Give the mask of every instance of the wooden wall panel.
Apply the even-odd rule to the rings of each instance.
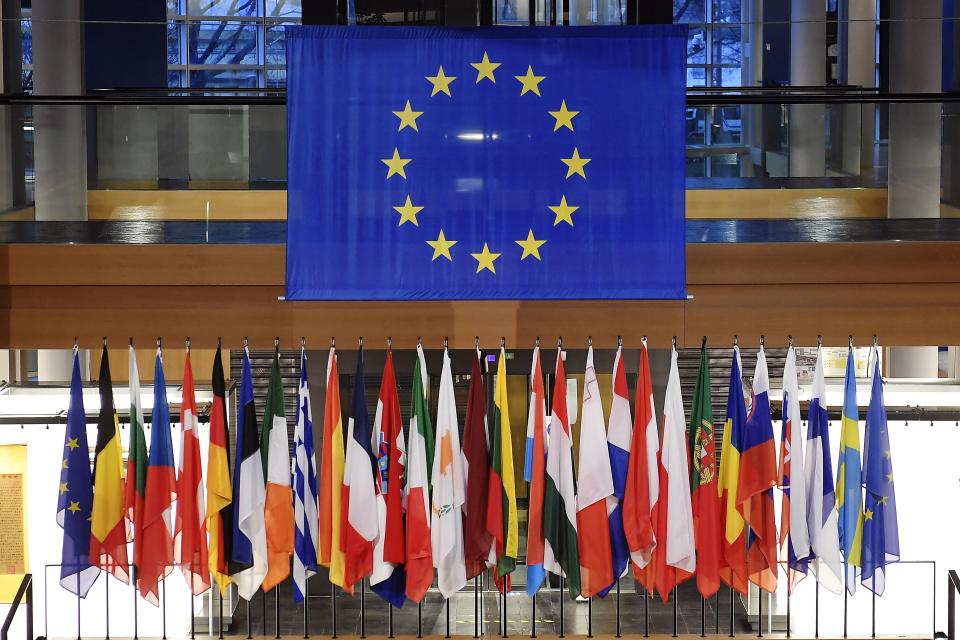
[[[809,244],[725,244],[688,246],[688,289],[693,298],[686,301],[565,301],[283,302],[283,246],[172,245],[168,246],[93,245],[76,246],[14,245],[0,246],[0,347],[49,348],[69,346],[77,335],[85,347],[96,348],[105,334],[116,347],[133,335],[139,348],[150,348],[158,335],[179,349],[188,334],[197,349],[212,348],[221,335],[226,348],[237,348],[246,334],[254,347],[272,347],[274,335],[291,347],[304,335],[313,344],[326,344],[331,336],[348,345],[362,335],[376,345],[391,335],[397,347],[412,347],[420,335],[427,345],[439,346],[446,335],[454,348],[469,348],[478,334],[486,347],[496,346],[502,334],[510,344],[532,345],[538,334],[551,347],[559,334],[573,344],[592,336],[598,346],[613,346],[619,334],[627,344],[635,344],[646,334],[653,345],[666,345],[674,334],[684,346],[696,346],[705,333],[713,343],[728,343],[735,332],[749,345],[763,332],[772,343],[783,343],[790,333],[801,343],[812,344],[819,333],[831,344],[842,344],[851,331],[861,343],[876,331],[886,345],[960,344],[960,245],[951,243]]]

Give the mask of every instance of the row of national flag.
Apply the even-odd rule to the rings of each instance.
[[[421,600],[435,580],[445,598],[488,569],[501,592],[509,591],[521,552],[505,350],[501,347],[489,408],[479,350],[474,352],[463,429],[457,412],[449,352],[444,350],[435,418],[431,420],[429,375],[423,350],[418,344],[409,401],[409,424],[403,424],[392,350],[388,350],[372,422],[363,393],[355,393],[344,430],[335,347],[328,354],[319,474],[315,459],[306,351],[301,350],[301,372],[291,461],[278,355],[274,355],[262,424],[258,429],[249,354],[244,348],[232,471],[221,348],[214,358],[206,479],[201,461],[193,374],[187,347],[180,420],[180,452],[175,466],[161,350],[157,348],[150,448],[146,442],[136,359],[131,346],[129,456],[124,470],[107,353],[104,346],[99,379],[101,399],[93,471],[89,464],[79,362],[75,354],[57,517],[64,533],[61,585],[83,597],[102,570],[127,583],[134,579],[142,597],[157,605],[160,582],[177,566],[194,594],[235,583],[243,599],[273,588],[292,574],[297,601],[307,596],[307,579],[322,566],[328,568],[331,582],[352,594],[363,581],[394,607]],[[676,347],[672,351],[660,428],[657,421],[646,341],[641,348],[632,417],[622,346],[617,349],[612,372],[612,403],[605,417],[592,345],[586,355],[576,459],[568,403],[564,351],[558,350],[549,399],[539,346],[533,350],[523,476],[528,485],[526,592],[533,596],[552,574],[563,577],[570,596],[604,596],[627,574],[666,602],[676,585],[695,576],[699,593],[710,598],[724,583],[745,594],[750,583],[773,592],[782,572],[790,589],[810,573],[830,591],[855,590],[857,580],[882,595],[887,564],[900,558],[891,456],[877,352],[872,351],[872,387],[861,456],[853,351],[848,356],[836,482],[832,467],[822,356],[818,349],[805,436],[802,432],[795,349],[790,345],[784,366],[780,447],[776,449],[766,356],[761,344],[747,396],[738,346],[733,349],[721,450],[717,452],[707,348],[704,340],[689,422],[685,414]],[[354,389],[365,389],[363,348],[358,353]],[[780,513],[775,508],[774,489],[782,491]]]

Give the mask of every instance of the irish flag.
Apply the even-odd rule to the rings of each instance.
[[[510,589],[510,574],[514,571],[518,554],[518,519],[513,462],[511,429],[507,396],[505,361],[505,349],[501,347],[495,386],[493,422],[490,435],[491,457],[489,480],[487,516],[487,529],[495,541],[496,561],[494,568],[494,578],[499,591],[504,592]]]
[[[264,517],[266,533],[268,568],[262,587],[265,592],[282,582],[290,573],[290,558],[294,549],[294,520],[293,497],[291,485],[291,462],[289,452],[289,438],[279,366],[279,349],[274,355],[264,413],[261,441],[266,492]]]
[[[417,350],[417,362],[414,368],[411,403],[411,415],[409,428],[410,440],[406,471],[406,485],[404,491],[407,506],[406,523],[406,567],[407,571],[406,594],[411,601],[419,603],[433,581],[433,567],[430,522],[431,511],[428,461],[433,461],[433,429],[429,415],[427,401],[427,387],[428,379],[424,351],[418,343]]]

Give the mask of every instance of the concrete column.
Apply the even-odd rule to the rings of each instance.
[[[69,383],[72,377],[73,349],[39,349],[37,353],[37,376],[38,382],[44,382]],[[81,351],[80,357],[81,363],[81,375],[86,379],[85,369],[86,353]]]
[[[847,84],[867,88],[876,87],[876,62],[875,64],[877,0],[847,0],[847,20],[842,55],[846,55],[845,76],[841,80]],[[874,104],[843,105],[842,158],[843,172],[856,175],[870,172],[873,166],[875,113]]]
[[[938,378],[938,347],[890,347],[887,352],[888,358],[887,369],[889,378]]]
[[[940,216],[941,160],[941,104],[891,104],[889,111],[888,215],[892,218],[935,218]],[[889,91],[893,93],[914,92],[937,92],[941,91],[943,0],[911,0],[907,2],[891,2],[890,47],[888,54],[890,73]]]
[[[743,24],[741,28],[743,43],[743,83],[748,86],[761,86],[763,82],[763,0],[746,0],[742,7]],[[764,166],[763,149],[763,105],[742,105],[741,121],[744,125],[743,134],[743,142],[750,147],[750,161],[743,173],[744,177],[753,176],[753,168]]]
[[[825,84],[826,43],[825,3],[821,0],[791,0],[790,83],[797,86],[804,85],[821,86]],[[825,109],[823,105],[794,105],[790,107],[789,144],[789,176],[794,177],[824,176],[825,172]]]
[[[35,203],[37,220],[87,220],[87,172],[85,143],[84,106],[34,106]],[[38,95],[79,95],[83,93],[83,5],[81,1],[35,0],[32,6],[34,92]]]

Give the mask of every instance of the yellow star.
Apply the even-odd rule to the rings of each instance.
[[[495,274],[495,270],[494,261],[500,257],[502,253],[491,253],[486,242],[481,253],[471,253],[471,256],[478,261],[478,264],[476,273],[480,273],[482,270],[486,269]]]
[[[888,500],[888,496],[881,496],[878,500],[878,504],[882,505],[886,504]]]
[[[581,158],[577,148],[575,147],[571,158],[561,158],[562,162],[567,165],[567,171],[566,178],[568,179],[575,174],[579,174],[582,178],[586,179],[584,169],[585,165],[593,160],[590,158]]]
[[[478,72],[476,83],[479,83],[482,79],[486,78],[495,83],[494,71],[502,64],[489,61],[487,52],[484,52],[482,61],[478,63],[470,63]]]
[[[413,111],[409,100],[407,100],[404,110],[400,111],[393,111],[393,114],[400,119],[400,123],[398,131],[402,131],[405,127],[409,127],[418,132],[418,127],[416,121],[416,119],[424,113],[421,111]]]
[[[78,438],[68,438],[67,446],[71,451],[79,447]]]
[[[579,209],[579,206],[568,205],[564,195],[562,197],[560,205],[548,206],[548,207],[552,212],[556,214],[554,226],[557,226],[561,221],[565,221],[571,226],[573,226],[572,214]]]
[[[579,111],[572,111],[568,110],[564,101],[562,101],[559,111],[550,111],[547,113],[556,119],[555,126],[553,131],[557,131],[562,127],[566,127],[572,131],[574,130],[572,121],[574,117],[580,113]]]
[[[61,484],[60,482],[60,487],[59,491],[61,495],[69,491],[67,482],[62,482]]]
[[[533,234],[532,229],[529,229],[527,238],[524,240],[519,240],[515,241],[523,250],[521,260],[524,260],[527,256],[534,256],[537,260],[541,260],[539,249],[542,245],[546,243],[546,240],[536,240]]]
[[[872,520],[874,514],[871,510],[867,509],[864,513],[864,519],[867,520]]]
[[[540,96],[539,83],[545,79],[545,76],[535,76],[531,65],[528,65],[528,69],[526,75],[514,77],[522,84],[521,96],[526,94],[528,92],[532,92],[538,96]]]
[[[399,175],[406,180],[405,166],[410,163],[412,159],[404,159],[399,156],[399,153],[396,147],[391,158],[381,159],[381,160],[389,169],[386,179],[388,179],[394,175]]]
[[[888,483],[893,483],[893,472],[886,474],[886,476]]]
[[[434,85],[430,96],[432,97],[440,92],[452,97],[450,90],[450,84],[457,78],[454,76],[445,76],[442,65],[441,65],[436,76],[427,76],[426,79]]]
[[[72,513],[76,513],[76,512],[81,510],[80,506],[78,501],[70,501],[70,506],[69,504],[68,510]]]
[[[406,222],[412,222],[415,226],[419,226],[416,216],[424,207],[422,206],[416,206],[412,204],[410,196],[408,195],[404,204],[402,205],[393,207],[401,216],[398,226],[402,226]]]
[[[891,459],[891,454],[890,450],[884,450],[882,454],[883,458],[887,459]]]
[[[68,467],[68,461],[65,457],[62,462],[62,469],[67,469]]]
[[[440,257],[444,257],[450,261],[452,261],[452,256],[449,249],[459,241],[453,240],[448,240],[445,238],[443,230],[441,228],[438,238],[435,240],[429,240],[425,242],[434,249],[432,260],[433,262]]]

